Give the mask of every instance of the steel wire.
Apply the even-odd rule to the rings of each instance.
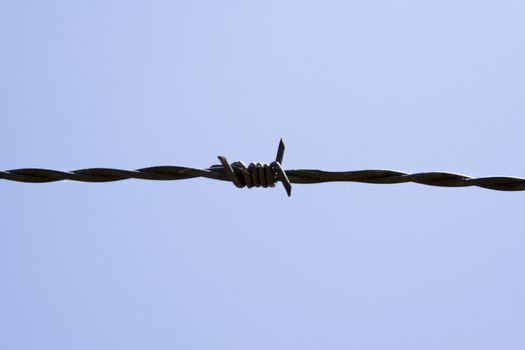
[[[410,174],[404,172],[389,170],[328,171],[308,169],[282,170],[282,164],[285,147],[282,139],[279,144],[276,160],[270,164],[250,163],[247,168],[242,162],[229,163],[223,155],[218,157],[221,163],[206,169],[199,169],[181,166],[157,166],[131,170],[127,170],[107,168],[91,168],[68,171],[61,171],[37,168],[29,168],[0,171],[0,179],[12,181],[32,183],[45,183],[66,180],[86,182],[110,182],[131,179],[154,180],[180,180],[200,177],[211,179],[231,182],[237,187],[272,187],[278,182],[282,183],[288,195],[291,196],[291,184],[311,184],[329,182],[353,182],[375,184],[394,184],[411,182],[425,185],[447,187],[464,187],[475,186],[487,189],[503,191],[525,191],[525,178],[497,176],[493,177],[474,178],[464,175],[445,172],[426,172]]]

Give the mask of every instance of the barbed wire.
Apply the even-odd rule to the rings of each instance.
[[[206,169],[201,169],[179,166],[159,166],[143,168],[135,170],[127,170],[107,168],[92,168],[69,171],[70,172],[36,168],[29,168],[0,171],[0,179],[12,181],[32,183],[44,183],[65,180],[88,182],[109,182],[130,179],[157,180],[180,180],[200,177],[224,181],[230,181],[237,187],[274,187],[277,182],[281,182],[289,197],[291,193],[291,184],[309,184],[329,182],[354,182],[376,184],[394,184],[410,182],[432,186],[451,187],[464,187],[475,186],[487,189],[503,191],[525,191],[525,178],[509,177],[495,177],[473,178],[459,174],[444,172],[427,172],[411,174],[390,170],[372,170],[342,171],[338,172],[306,169],[290,170],[283,170],[282,165],[285,148],[282,138],[278,148],[276,160],[269,164],[257,163],[251,163],[247,166],[242,162],[238,161],[230,164],[224,156],[218,156],[221,164],[212,166]]]

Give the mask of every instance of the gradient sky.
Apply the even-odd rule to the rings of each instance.
[[[182,165],[204,168],[217,163],[217,155],[247,162],[273,160],[280,137],[286,141],[284,169],[309,168],[330,170],[391,169],[409,172],[448,171],[475,176],[525,176],[525,1],[498,1],[6,1],[0,1],[0,170],[34,167],[68,170],[90,167],[138,168],[156,165]],[[69,182],[30,184],[0,181],[0,349],[466,349],[525,349],[525,264],[524,193],[491,191],[477,188],[440,188],[414,184],[382,185],[339,183],[294,186],[291,199],[282,188],[241,190],[226,182],[197,179],[171,182],[132,180],[101,184]]]

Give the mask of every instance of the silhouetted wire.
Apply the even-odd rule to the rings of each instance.
[[[277,153],[276,160],[269,164],[251,163],[247,166],[242,162],[229,163],[225,157],[219,155],[220,165],[214,165],[207,169],[200,169],[178,166],[158,166],[132,170],[126,170],[106,168],[92,168],[76,170],[67,172],[54,170],[29,168],[0,171],[0,179],[20,182],[35,183],[44,183],[65,180],[88,182],[107,182],[131,179],[156,180],[180,180],[200,177],[231,182],[237,187],[274,187],[277,182],[281,182],[289,197],[291,193],[291,184],[311,184],[327,182],[354,182],[376,184],[393,184],[411,182],[427,185],[446,187],[464,187],[473,186],[502,191],[525,191],[525,179],[514,177],[495,177],[473,178],[463,175],[445,172],[427,172],[411,174],[390,170],[369,170],[347,171],[338,172],[306,169],[290,170],[283,170],[282,165],[285,147],[281,138]]]

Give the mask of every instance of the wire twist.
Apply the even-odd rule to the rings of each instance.
[[[496,176],[495,177],[473,178],[459,174],[444,172],[428,172],[412,174],[391,170],[366,170],[335,172],[308,169],[290,170],[282,170],[282,164],[285,147],[281,138],[275,161],[269,164],[251,163],[247,167],[241,162],[228,163],[225,157],[219,155],[220,165],[214,165],[207,169],[200,169],[178,166],[159,166],[130,170],[103,168],[93,168],[74,170],[69,172],[46,169],[29,168],[0,171],[0,179],[12,181],[32,183],[44,183],[65,180],[88,182],[109,182],[130,179],[157,180],[180,180],[200,177],[231,182],[237,187],[274,187],[277,182],[281,182],[289,197],[291,193],[291,183],[308,184],[328,182],[353,182],[379,184],[393,184],[411,182],[432,186],[449,187],[466,187],[475,186],[488,189],[503,191],[525,191],[525,178]]]
[[[270,164],[255,163],[251,162],[247,168],[242,161],[239,161],[229,164],[226,158],[222,156],[217,156],[222,165],[216,165],[211,167],[210,170],[214,170],[221,169],[225,172],[228,179],[232,181],[236,187],[241,188],[246,187],[250,188],[255,187],[274,187],[277,181],[281,181],[286,191],[288,196],[291,196],[291,183],[281,165],[283,159],[285,147],[283,140],[281,138],[279,145],[275,161]]]

